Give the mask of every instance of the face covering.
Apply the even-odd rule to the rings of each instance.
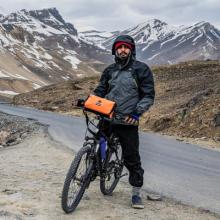
[[[129,62],[131,58],[131,50],[130,53],[129,52],[128,56],[120,56],[117,52],[116,50],[115,61],[116,63],[120,65],[121,69],[125,67]]]

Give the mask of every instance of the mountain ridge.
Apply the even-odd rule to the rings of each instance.
[[[131,27],[120,32],[101,42],[101,46],[109,50],[111,49],[111,46],[114,40],[118,35],[125,34],[131,35],[135,39],[137,50],[137,58],[148,63],[149,65],[162,64],[176,63],[191,60],[220,59],[220,31],[208,22],[202,21],[203,22],[198,22],[193,25],[186,26],[186,25],[175,26],[169,25],[165,22],[161,21],[158,19],[151,19],[147,21]],[[87,39],[88,37],[88,33],[87,31]]]
[[[74,26],[70,23],[64,21],[64,20],[56,8],[49,8],[51,9],[35,10],[28,11],[24,9],[10,14],[3,17],[0,22],[0,56],[2,60],[7,56],[8,60],[13,60],[16,64],[14,69],[0,65],[0,70],[2,73],[0,77],[0,83],[1,87],[5,87],[6,83],[6,78],[18,78],[15,73],[19,67],[23,69],[18,77],[23,77],[23,86],[25,87],[24,77],[26,80],[26,85],[30,84],[30,81],[33,85],[33,89],[35,89],[36,85],[41,86],[47,85],[55,82],[82,77],[90,75],[99,74],[99,66],[103,66],[110,57],[104,50],[94,45],[88,43],[79,38],[78,33]],[[11,92],[21,92],[19,88],[14,88]],[[36,77],[29,77],[27,73]]]
[[[104,67],[114,61],[111,55],[111,48],[114,38],[121,34],[128,34],[135,38],[137,51],[137,59],[145,62],[149,65],[171,64],[189,60],[193,60],[220,59],[220,31],[208,22],[199,22],[194,25],[186,26],[172,26],[165,22],[158,19],[152,19],[133,26],[121,31],[114,31],[110,32],[93,30],[94,31],[79,32],[74,25],[64,20],[62,16],[56,8],[38,10],[22,10],[5,15],[0,16],[0,92],[11,91],[11,93],[21,93],[21,87],[13,86],[13,83],[9,84],[7,79],[15,80],[17,86],[19,80],[24,88],[23,92],[43,86],[65,80],[71,80],[100,74]]]

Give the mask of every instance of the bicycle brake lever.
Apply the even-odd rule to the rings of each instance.
[[[128,175],[128,173],[124,173],[124,174],[119,177],[121,178]]]

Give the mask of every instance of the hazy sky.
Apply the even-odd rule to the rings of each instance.
[[[25,9],[29,10],[56,7],[64,19],[69,22],[73,23],[76,28],[80,30],[93,29],[110,31],[117,30],[122,30],[145,21],[152,18],[156,18],[173,25],[189,24],[193,24],[200,21],[208,21],[220,29],[220,0],[152,0],[58,0],[8,0],[6,1],[0,0],[0,13],[7,14],[18,10]]]

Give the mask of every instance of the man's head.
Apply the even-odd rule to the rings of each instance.
[[[132,49],[130,45],[123,42],[120,42],[116,44],[115,47],[115,52],[116,56],[123,60],[124,59],[126,59],[130,56],[131,52]]]
[[[118,37],[117,37],[114,42],[112,48],[112,55],[115,55],[120,58],[125,59],[130,55],[132,54],[134,57],[136,54],[134,39],[128,35],[122,35]]]

